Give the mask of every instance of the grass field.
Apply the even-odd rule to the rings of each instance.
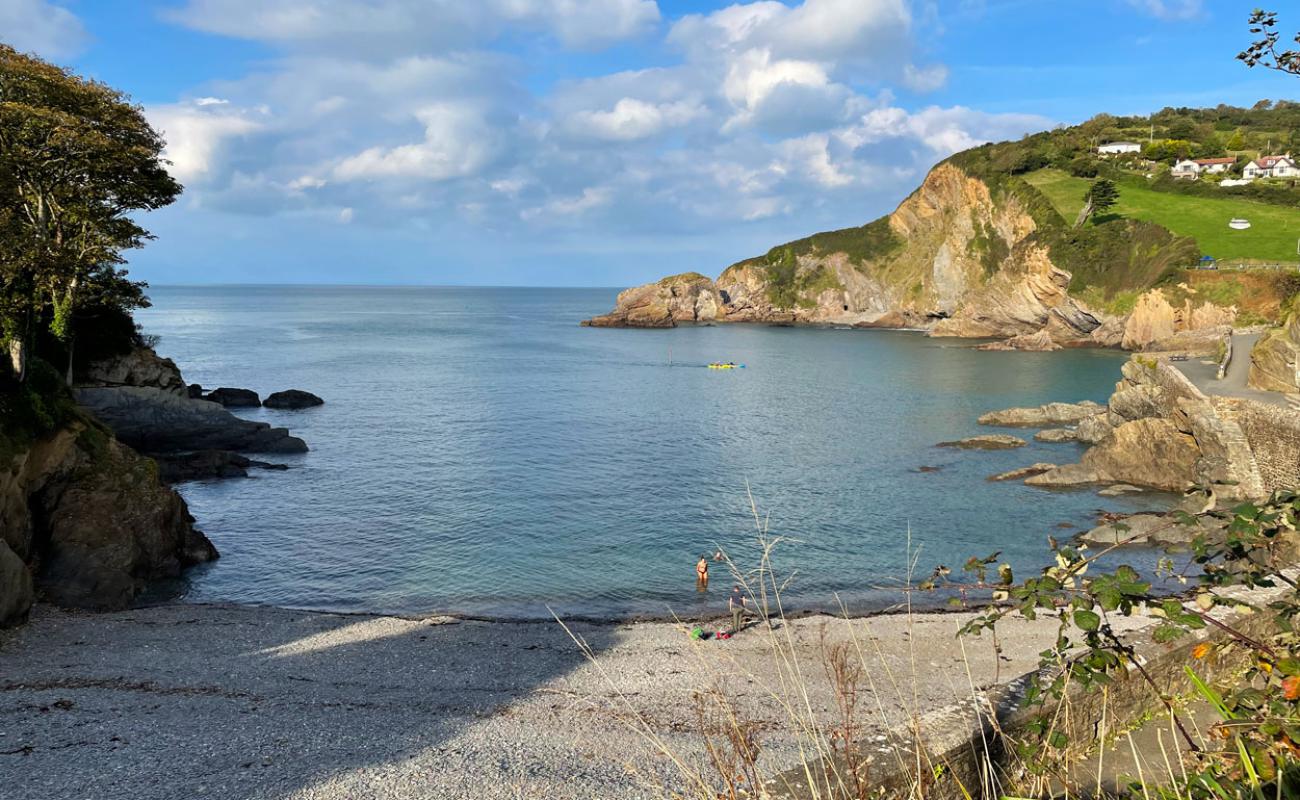
[[[1241,259],[1288,263],[1300,262],[1296,243],[1300,236],[1300,210],[1233,198],[1217,199],[1154,191],[1144,186],[1144,179],[1138,176],[1126,177],[1119,183],[1120,199],[1113,213],[1123,217],[1154,222],[1177,234],[1194,238],[1200,246],[1202,253],[1224,261]],[[1071,225],[1083,205],[1083,198],[1090,182],[1055,169],[1043,169],[1023,176],[1048,198]],[[1248,218],[1253,227],[1243,231],[1230,229],[1227,222],[1234,217]]]

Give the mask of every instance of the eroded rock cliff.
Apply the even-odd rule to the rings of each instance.
[[[932,170],[917,190],[890,215],[862,227],[824,233],[772,249],[768,254],[731,265],[714,281],[698,273],[686,273],[622,292],[613,311],[583,323],[599,327],[670,327],[683,323],[743,322],[833,324],[863,327],[920,328],[935,336],[1004,338],[1000,348],[1048,350],[1061,346],[1094,345],[1149,349],[1161,343],[1210,351],[1236,311],[1189,300],[1176,307],[1157,289],[1141,296],[1131,314],[1114,314],[1092,307],[1071,292],[1075,279],[1065,261],[1088,264],[1105,259],[1139,259],[1145,271],[1160,270],[1193,254],[1195,244],[1141,224],[1127,222],[1109,227],[1099,241],[1080,241],[1033,188],[1019,181],[996,187],[949,161]]]
[[[201,532],[195,529],[183,499],[160,482],[156,463],[117,441],[105,427],[78,413],[51,432],[19,446],[7,440],[0,472],[0,625],[22,622],[37,595],[63,606],[92,609],[124,608],[150,581],[177,576],[187,566],[215,559],[218,552]]]

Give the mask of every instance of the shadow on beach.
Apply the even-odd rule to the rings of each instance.
[[[29,626],[0,635],[0,782],[8,796],[38,800],[73,797],[112,798],[375,796],[520,796],[507,788],[514,777],[527,774],[530,755],[508,740],[515,706],[526,698],[538,716],[585,701],[565,693],[563,677],[586,663],[580,649],[558,623],[510,624],[335,615],[274,609],[174,605],[102,615],[80,615],[40,607]],[[575,778],[600,766],[586,763],[577,747],[559,732],[549,741],[530,741],[530,749],[569,749]],[[616,626],[574,625],[595,655],[609,648],[619,633]],[[470,775],[499,774],[501,787],[464,784]]]

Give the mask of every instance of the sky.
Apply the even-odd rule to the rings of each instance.
[[[157,239],[130,255],[131,273],[153,283],[291,283],[624,286],[691,269],[715,276],[728,264],[817,231],[860,225],[888,212],[944,157],[973,145],[1082,121],[1097,113],[1144,114],[1168,106],[1242,105],[1300,95],[1300,79],[1246,67],[1233,58],[1250,40],[1245,18],[1260,0],[762,0],[736,3],[672,0],[0,0],[0,40],[126,91],[164,135],[173,172],[187,189],[177,204],[142,218]],[[1283,29],[1300,29],[1300,11],[1285,17]]]

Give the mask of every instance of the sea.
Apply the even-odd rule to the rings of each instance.
[[[1073,463],[1083,451],[1079,445],[1037,443],[1004,452],[936,448],[940,442],[993,431],[975,423],[983,411],[1055,401],[1106,400],[1119,376],[1124,354],[1088,348],[1047,353],[983,352],[969,342],[898,331],[732,325],[651,330],[585,329],[579,321],[612,308],[618,289],[256,286],[154,287],[138,320],[190,382],[271,392],[294,387],[319,394],[326,404],[302,411],[240,410],[239,415],[288,428],[311,446],[307,454],[269,457],[290,469],[178,487],[222,558],[166,590],[182,599],[342,611],[538,619],[561,617],[692,617],[721,610],[738,573],[752,580],[765,559],[787,612],[816,610],[883,611],[920,596],[898,591],[944,564],[958,577],[966,560],[998,553],[1021,577],[1049,562],[1048,536],[1064,539],[1094,525],[1099,511],[1145,511],[1160,498],[1101,498],[1093,490],[1047,491],[987,477],[1036,462]],[[730,562],[711,562],[711,584],[701,592],[695,578],[696,561],[722,550]],[[710,362],[734,362],[743,369],[709,370]]]

